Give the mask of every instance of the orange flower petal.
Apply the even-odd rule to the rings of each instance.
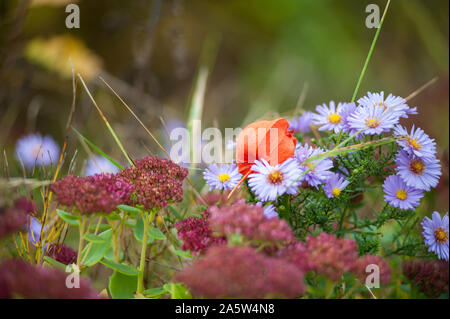
[[[266,159],[270,165],[276,165],[283,162],[287,159],[293,156],[296,144],[296,140],[288,130],[289,124],[286,119],[281,118],[271,121],[258,121],[250,124],[242,130],[237,139],[237,151],[236,160],[240,173],[245,175],[249,172],[255,160]]]

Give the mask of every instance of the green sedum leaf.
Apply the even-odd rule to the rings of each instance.
[[[134,295],[136,291],[138,278],[137,276],[131,276],[125,275],[115,270],[109,279],[109,283],[108,287],[111,296],[116,299],[130,299],[134,298]]]
[[[131,266],[126,265],[114,262],[114,261],[108,259],[104,259],[99,262],[101,263],[107,267],[128,276],[136,276],[139,272],[137,269]]]
[[[104,243],[105,241],[106,240],[98,235],[90,234],[86,234],[85,236],[84,234],[84,239],[87,241],[94,243]]]
[[[78,226],[79,225],[79,221],[77,217],[69,213],[59,209],[56,210],[58,215],[62,220],[70,225],[74,226]]]
[[[134,236],[138,242],[142,243],[143,241],[144,226],[142,218],[139,218],[136,223],[135,227],[134,228]],[[154,240],[154,238],[150,236],[148,236],[147,243],[148,244],[152,243]]]
[[[98,235],[105,242],[97,243],[91,243],[84,248],[82,252],[82,260],[84,259],[90,245],[91,247],[88,254],[82,266],[90,267],[94,265],[100,261],[104,256],[108,250],[111,244],[112,234],[112,230],[110,229],[103,232]]]
[[[166,238],[166,236],[157,228],[153,226],[152,225],[148,231],[149,236],[155,239],[160,240],[165,240]]]
[[[170,293],[172,299],[192,299],[192,297],[189,291],[180,283],[168,283],[170,284],[166,284],[162,287],[169,293]]]

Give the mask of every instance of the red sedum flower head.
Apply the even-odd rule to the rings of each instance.
[[[85,177],[67,176],[51,185],[51,189],[55,194],[59,203],[70,208],[76,207],[81,214],[103,213],[110,213],[115,210],[118,205],[126,203],[129,199],[133,189],[131,185],[123,179],[116,175],[108,173],[103,173]]]
[[[215,206],[209,208],[210,215],[209,224],[212,232],[220,236],[230,236],[234,234],[239,234],[244,236],[244,240],[257,245],[263,245],[270,250],[283,247],[290,244],[294,243],[296,239],[288,223],[283,219],[274,218],[268,219],[264,214],[262,206],[247,204],[244,200],[240,200],[230,206],[219,207]]]
[[[357,249],[357,245],[355,241],[338,237],[324,232],[317,236],[308,236],[305,243],[299,242],[293,246],[288,247],[279,253],[281,257],[297,266],[301,270],[305,272],[314,271],[318,274],[324,276],[333,281],[339,281],[344,273],[352,272],[355,268],[356,263],[358,259]]]
[[[14,233],[22,230],[26,228],[27,222],[31,213],[35,212],[37,208],[34,203],[30,201],[25,198],[18,198],[14,203],[14,207],[0,207],[0,239],[5,238],[10,235]]]
[[[182,221],[176,223],[175,226],[178,232],[178,237],[183,240],[183,244],[182,249],[191,251],[195,254],[202,253],[211,246],[216,245],[220,245],[226,243],[226,238],[222,236],[213,236],[211,229],[209,228],[208,221],[209,215],[208,211],[202,212],[202,218],[194,217],[188,218]]]
[[[85,278],[80,278],[80,284],[79,288],[67,288],[66,283],[66,279],[68,274],[58,269],[39,266],[33,266],[20,259],[10,259],[3,262],[0,266],[0,298],[14,298],[37,299],[93,299],[100,298],[98,292],[92,289],[90,281]]]
[[[238,247],[219,246],[210,248],[202,259],[196,263],[185,268],[176,276],[176,280],[183,282],[190,290],[195,297],[219,298],[281,298],[296,298],[304,293],[303,278],[303,273],[293,265],[283,260],[267,256],[249,247]]]
[[[62,264],[68,265],[76,262],[77,256],[77,252],[72,249],[71,247],[67,246],[64,244],[51,244],[48,249],[47,251],[47,255],[52,258],[59,262],[64,263]]]
[[[449,263],[445,261],[425,260],[416,259],[404,262],[402,266],[404,275],[413,282],[414,285],[419,287],[419,290],[429,297],[436,298],[449,291]]]
[[[184,178],[188,175],[188,170],[180,166],[169,160],[150,156],[136,162],[135,167],[131,167],[119,172],[118,176],[133,186],[134,192],[129,204],[133,205],[140,204],[146,209],[150,209],[156,207],[165,207],[170,202],[180,202],[183,198],[183,190],[182,185]]]
[[[383,257],[374,255],[366,255],[359,258],[355,264],[354,268],[352,272],[358,276],[363,284],[365,283],[367,276],[372,272],[369,268],[367,272],[366,269],[367,265],[374,265],[378,266],[380,278],[381,285],[389,285],[391,278],[391,270],[389,265]]]

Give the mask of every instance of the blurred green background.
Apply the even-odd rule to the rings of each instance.
[[[381,14],[387,1],[323,0],[87,0],[40,0],[28,1],[0,0],[0,146],[7,151],[11,173],[21,174],[13,155],[15,141],[25,133],[38,131],[44,134],[50,134],[62,145],[72,97],[71,71],[68,56],[72,58],[76,71],[82,74],[95,98],[133,157],[137,158],[147,154],[144,145],[157,154],[158,149],[145,132],[96,76],[101,74],[134,109],[139,116],[161,140],[165,138],[159,117],[163,117],[170,128],[187,119],[190,99],[202,56],[209,60],[210,70],[204,103],[203,126],[240,127],[252,121],[279,113],[287,117],[292,116],[302,89],[307,89],[303,107],[312,110],[319,103],[350,100],[376,29],[368,29],[365,25],[367,4],[379,4]],[[445,0],[393,0],[358,95],[381,91],[405,97],[434,77],[439,78],[432,86],[410,101],[410,106],[418,106],[419,114],[404,122],[409,127],[413,122],[436,139],[444,172],[438,189],[435,208],[444,211],[448,210],[448,156],[449,134],[448,53],[449,2]],[[79,83],[74,126],[109,154],[125,163],[124,159],[83,89]],[[81,28],[68,30],[65,25],[67,3],[79,4]],[[68,152],[70,158],[78,148],[77,166],[80,171],[87,154],[73,134]]]

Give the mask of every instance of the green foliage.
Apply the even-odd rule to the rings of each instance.
[[[129,299],[134,298],[135,292],[136,292],[137,282],[138,281],[137,276],[132,276],[126,275],[115,270],[109,279],[109,292],[113,298],[122,299]]]
[[[128,276],[137,276],[139,271],[135,268],[131,266],[118,263],[115,262],[108,259],[104,259],[100,261],[102,262],[101,263],[107,267],[112,269],[115,271]]]
[[[170,294],[171,299],[191,299],[192,297],[188,290],[180,283],[168,283],[170,284],[166,284],[162,287]]]
[[[84,259],[83,266],[90,267],[98,263],[105,255],[111,245],[112,234],[112,230],[110,229],[99,234],[99,237],[105,241],[98,243],[93,243],[86,245],[82,252],[82,261]]]

